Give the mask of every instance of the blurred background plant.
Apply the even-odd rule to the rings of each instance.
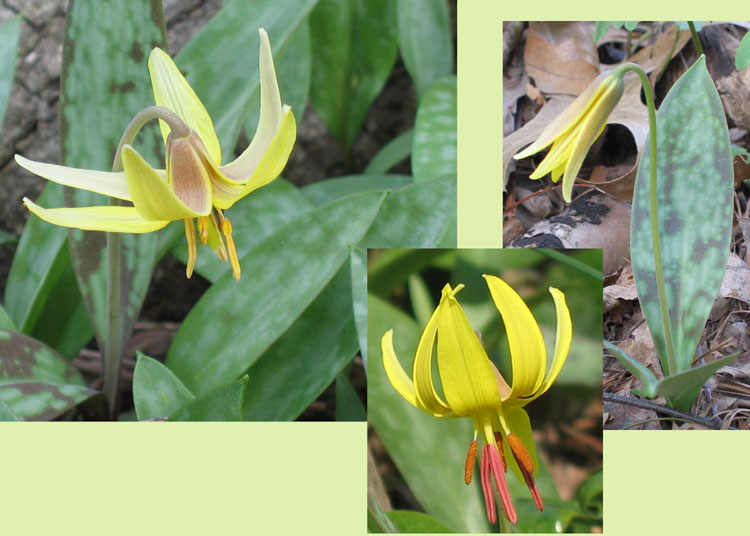
[[[127,306],[119,320],[125,341],[121,404],[122,419],[232,420],[363,419],[366,353],[364,349],[365,251],[367,247],[455,247],[456,159],[455,1],[274,0],[232,1],[83,0],[40,2],[19,0],[0,7],[0,20],[10,20],[0,31],[0,76],[9,88],[15,58],[17,73],[2,134],[3,190],[0,277],[4,292],[0,349],[0,418],[21,420],[102,418],[101,367],[105,242],[103,233],[70,233],[27,216],[20,202],[24,195],[52,206],[96,203],[64,193],[64,188],[46,182],[21,171],[11,160],[15,152],[40,161],[108,170],[119,138],[130,117],[153,102],[146,67],[148,52],[156,44],[168,50],[212,116],[226,162],[252,138],[258,116],[258,27],[268,30],[284,103],[291,104],[298,121],[298,140],[283,177],[236,204],[231,213],[243,273],[240,283],[233,282],[226,265],[208,255],[199,255],[192,280],[183,278],[187,253],[180,224],[128,243],[125,254]],[[139,149],[155,165],[162,163],[156,127],[139,135]]]
[[[546,394],[527,406],[541,463],[537,481],[546,508],[539,513],[524,483],[508,472],[508,484],[518,515],[519,532],[590,532],[602,527],[602,486],[601,321],[602,250],[555,251],[551,250],[432,250],[370,251],[368,274],[368,345],[370,360],[368,383],[368,420],[371,425],[368,448],[369,531],[388,532],[391,524],[403,532],[457,532],[478,533],[498,530],[488,524],[478,477],[467,487],[463,481],[463,463],[472,434],[472,424],[466,419],[436,419],[414,408],[401,398],[385,377],[380,349],[381,335],[393,328],[397,354],[405,370],[410,372],[416,346],[425,324],[439,301],[440,290],[445,283],[466,285],[458,297],[474,329],[481,332],[485,349],[510,383],[510,360],[504,329],[481,274],[486,273],[500,276],[520,294],[540,324],[550,359],[555,337],[555,308],[547,287],[554,286],[565,293],[573,321],[573,340],[569,357],[557,381]]]

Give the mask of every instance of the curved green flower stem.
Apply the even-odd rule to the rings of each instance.
[[[650,163],[650,215],[654,260],[661,314],[664,327],[668,366],[669,370],[664,371],[666,376],[677,371],[670,323],[668,313],[658,223],[657,188],[657,132],[655,103],[649,79],[645,72],[636,64],[626,63],[617,68],[615,72],[622,74],[627,71],[632,71],[639,75],[645,94],[649,117]]]
[[[698,56],[703,55],[702,47],[698,35],[693,22],[691,21],[687,21],[692,37],[695,46],[697,51]]]
[[[120,328],[120,322],[122,299],[122,262],[121,239],[119,233],[107,233],[107,285],[106,294],[107,306],[106,323],[106,338],[103,356],[104,360],[104,379],[103,390],[108,401],[111,419],[116,420],[119,409],[119,382],[122,359],[123,339],[125,335]],[[175,113],[165,107],[153,106],[141,111],[134,117],[124,131],[115,154],[112,170],[118,172],[123,170],[121,153],[124,146],[133,142],[136,136],[146,123],[154,119],[161,119],[168,123],[172,133],[179,137],[189,136],[190,129]],[[119,205],[120,201],[111,197],[109,205]]]

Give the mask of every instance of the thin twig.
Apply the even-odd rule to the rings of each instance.
[[[658,404],[644,400],[620,396],[605,392],[603,392],[603,400],[623,404],[654,411],[661,414],[697,423],[712,429],[721,429],[723,425],[720,419],[703,417],[689,413],[677,410]]]

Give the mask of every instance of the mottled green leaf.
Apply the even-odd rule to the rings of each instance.
[[[456,178],[454,174],[410,185],[393,192],[387,197],[375,222],[362,243],[366,248],[426,248],[435,247],[456,223]]]
[[[305,18],[281,48],[273,55],[277,78],[281,94],[282,103],[290,105],[298,122],[303,118],[308,98],[311,76],[311,52],[309,24]],[[244,128],[248,139],[253,139],[259,120],[260,98],[260,88],[258,84],[250,97],[247,115],[244,120]]]
[[[657,209],[666,291],[667,308],[674,346],[675,369],[670,371],[657,289],[650,219],[650,189],[649,174],[651,153],[647,139],[640,161],[634,194],[631,224],[631,252],[634,277],[640,301],[666,376],[689,369],[697,345],[722,281],[727,263],[732,222],[733,172],[727,125],[719,96],[705,65],[705,60],[702,56],[674,85],[663,102],[657,114],[658,152]]]
[[[13,79],[18,45],[21,28],[22,16],[18,15],[10,19],[0,26],[0,125],[2,125],[9,97]]]
[[[282,179],[278,180],[243,198],[225,212],[225,216],[231,221],[237,252],[240,258],[274,232],[309,211],[313,205],[297,188]],[[222,261],[209,247],[199,248],[195,266],[195,271],[213,283],[231,268],[230,264]],[[187,244],[184,238],[184,231],[180,231],[182,238],[177,238],[171,250],[172,254],[186,264],[188,256]],[[184,230],[184,226],[180,221],[179,228]]]
[[[412,156],[412,171],[416,182],[444,175],[457,174],[457,93],[456,76],[450,76],[442,79],[434,83],[426,92],[418,107],[415,128]]]
[[[368,360],[367,357],[367,251],[357,247],[351,247],[351,262],[352,300],[353,314],[361,354],[366,372]]]
[[[367,417],[366,412],[359,397],[351,384],[345,376],[339,375],[335,381],[336,413],[336,421],[366,421]]]
[[[397,23],[395,0],[383,0],[376,2],[365,0],[321,0],[310,15],[313,66],[310,99],[316,111],[324,120],[333,136],[349,150],[357,136],[371,104],[382,88],[395,63],[397,51]]]
[[[446,0],[398,0],[398,25],[399,49],[405,65],[413,80],[419,97],[423,96],[428,87],[436,80],[452,73],[454,56],[453,49],[453,40],[450,28],[450,15]]]
[[[166,364],[194,394],[200,394],[234,379],[250,367],[292,324],[327,284],[350,254],[348,244],[359,242],[371,224],[383,199],[383,192],[370,192],[344,198],[309,212],[275,233],[245,255],[241,260],[244,275],[238,283],[225,273],[203,296],[185,319],[169,351]]]
[[[318,206],[346,196],[366,191],[381,190],[397,190],[413,183],[413,177],[404,175],[353,175],[329,179],[311,184],[300,189],[314,205]]]
[[[403,160],[410,156],[412,149],[414,132],[412,128],[396,137],[383,147],[368,164],[363,173],[373,175],[384,174]]]
[[[448,527],[425,514],[420,512],[401,510],[395,510],[388,512],[388,516],[401,533],[454,533]]]
[[[352,314],[352,278],[349,263],[345,262],[327,286],[294,323],[256,362],[247,372],[250,378],[243,409],[243,419],[257,421],[286,421],[296,419],[329,385],[356,353],[358,345]]]
[[[259,84],[258,56],[259,52],[258,28],[265,28],[269,36],[274,54],[278,53],[315,4],[317,0],[234,0],[226,4],[181,51],[175,60],[212,118],[221,145],[223,162],[232,161],[236,142],[249,106],[250,99]],[[281,95],[286,95],[289,90],[280,85]]]
[[[10,407],[1,397],[0,400],[0,422],[5,422],[20,421],[21,419]]]
[[[165,47],[165,28],[161,2],[154,0],[135,0],[127,2],[88,0],[76,0],[70,3],[66,23],[61,82],[61,153],[64,166],[110,171],[117,146],[124,130],[134,115],[154,102],[146,62],[152,46]],[[100,348],[104,348],[107,330],[106,298],[107,262],[106,233],[70,230],[68,234],[72,261],[84,301],[89,312]],[[142,235],[120,234],[122,248],[121,269],[123,294],[118,320],[122,351],[141,307],[150,280],[158,235],[151,233]],[[133,145],[153,165],[159,164],[164,145],[155,122],[142,130]],[[81,190],[65,189],[65,203],[69,206],[108,205],[107,197]]]
[[[15,414],[25,420],[51,420],[79,404],[101,393],[97,391],[87,388],[83,379],[76,369],[62,356],[52,349],[36,340],[22,334],[0,329],[0,396]]]
[[[370,294],[368,300],[368,344],[371,361],[368,373],[368,418],[409,487],[428,515],[454,530],[470,533],[490,532],[478,479],[469,487],[463,482],[463,468],[467,450],[473,436],[471,419],[439,419],[417,409],[400,397],[385,376],[380,348],[381,337],[389,329],[394,329],[394,347],[404,369],[410,372],[421,329],[413,320],[384,301]]]
[[[138,420],[143,420],[168,417],[188,402],[195,398],[192,394],[169,369],[160,362],[143,354],[138,352],[136,365],[133,375],[133,399]]]
[[[750,31],[748,31],[743,37],[739,44],[736,55],[735,61],[736,69],[741,70],[747,68],[750,63]]]
[[[208,391],[198,398],[189,401],[169,417],[169,421],[242,421],[241,411],[248,378],[246,375],[242,378],[224,386]]]

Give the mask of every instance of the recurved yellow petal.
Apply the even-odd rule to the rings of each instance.
[[[74,168],[32,161],[16,153],[15,159],[18,164],[32,173],[59,184],[89,191],[124,200],[132,201],[128,190],[124,172],[109,172]]]
[[[436,391],[432,378],[432,355],[439,322],[439,307],[432,314],[420,338],[417,349],[413,366],[413,378],[419,407],[424,410],[436,416],[445,416],[452,412],[450,407],[440,397]]]
[[[454,291],[449,284],[443,288],[440,305],[438,307],[438,367],[444,394],[449,406],[458,417],[499,406],[501,402],[497,381],[491,364],[477,336],[471,327],[462,308],[454,296],[464,285],[459,285]]]
[[[208,215],[211,211],[211,189],[206,171],[195,152],[189,153],[176,164],[180,169],[171,169],[172,173],[191,173],[190,188],[182,188],[183,193],[187,196],[185,202],[179,198],[160,172],[153,169],[130,145],[124,145],[122,152],[123,164],[128,185],[136,210],[145,220],[177,220]]]
[[[221,148],[211,118],[202,103],[168,54],[158,48],[154,48],[150,54],[148,64],[155,101],[158,106],[163,106],[173,111],[193,130],[198,133],[215,163],[221,163]],[[159,121],[161,130],[165,143],[170,130],[169,126],[163,121]]]
[[[381,340],[381,347],[385,372],[390,382],[399,394],[411,404],[418,408],[414,385],[402,367],[396,355],[393,345],[393,330],[391,329],[384,334]]]
[[[225,166],[213,167],[215,172],[211,174],[214,196],[214,203],[218,208],[225,210],[238,200],[255,190],[270,183],[278,177],[286,164],[296,139],[296,122],[289,106],[284,106],[284,112],[281,123],[271,144],[267,146],[264,152],[257,154],[244,153],[236,160]]]
[[[556,332],[556,340],[553,358],[550,368],[541,387],[533,399],[547,391],[557,378],[567,358],[570,348],[572,340],[572,324],[570,312],[564,295],[561,291],[553,287],[549,287],[549,291],[553,298],[555,304],[557,321]]]
[[[546,351],[542,335],[538,325],[531,312],[518,294],[506,283],[501,279],[495,276],[483,274],[489,288],[494,303],[502,317],[508,338],[512,364],[512,389],[509,398],[526,397],[534,395],[543,382],[546,365]]]
[[[146,233],[158,230],[166,226],[170,221],[150,221],[143,219],[133,207],[111,206],[98,206],[90,207],[45,209],[32,202],[28,198],[24,198],[23,202],[30,211],[42,219],[55,225],[93,231],[136,233]]]

